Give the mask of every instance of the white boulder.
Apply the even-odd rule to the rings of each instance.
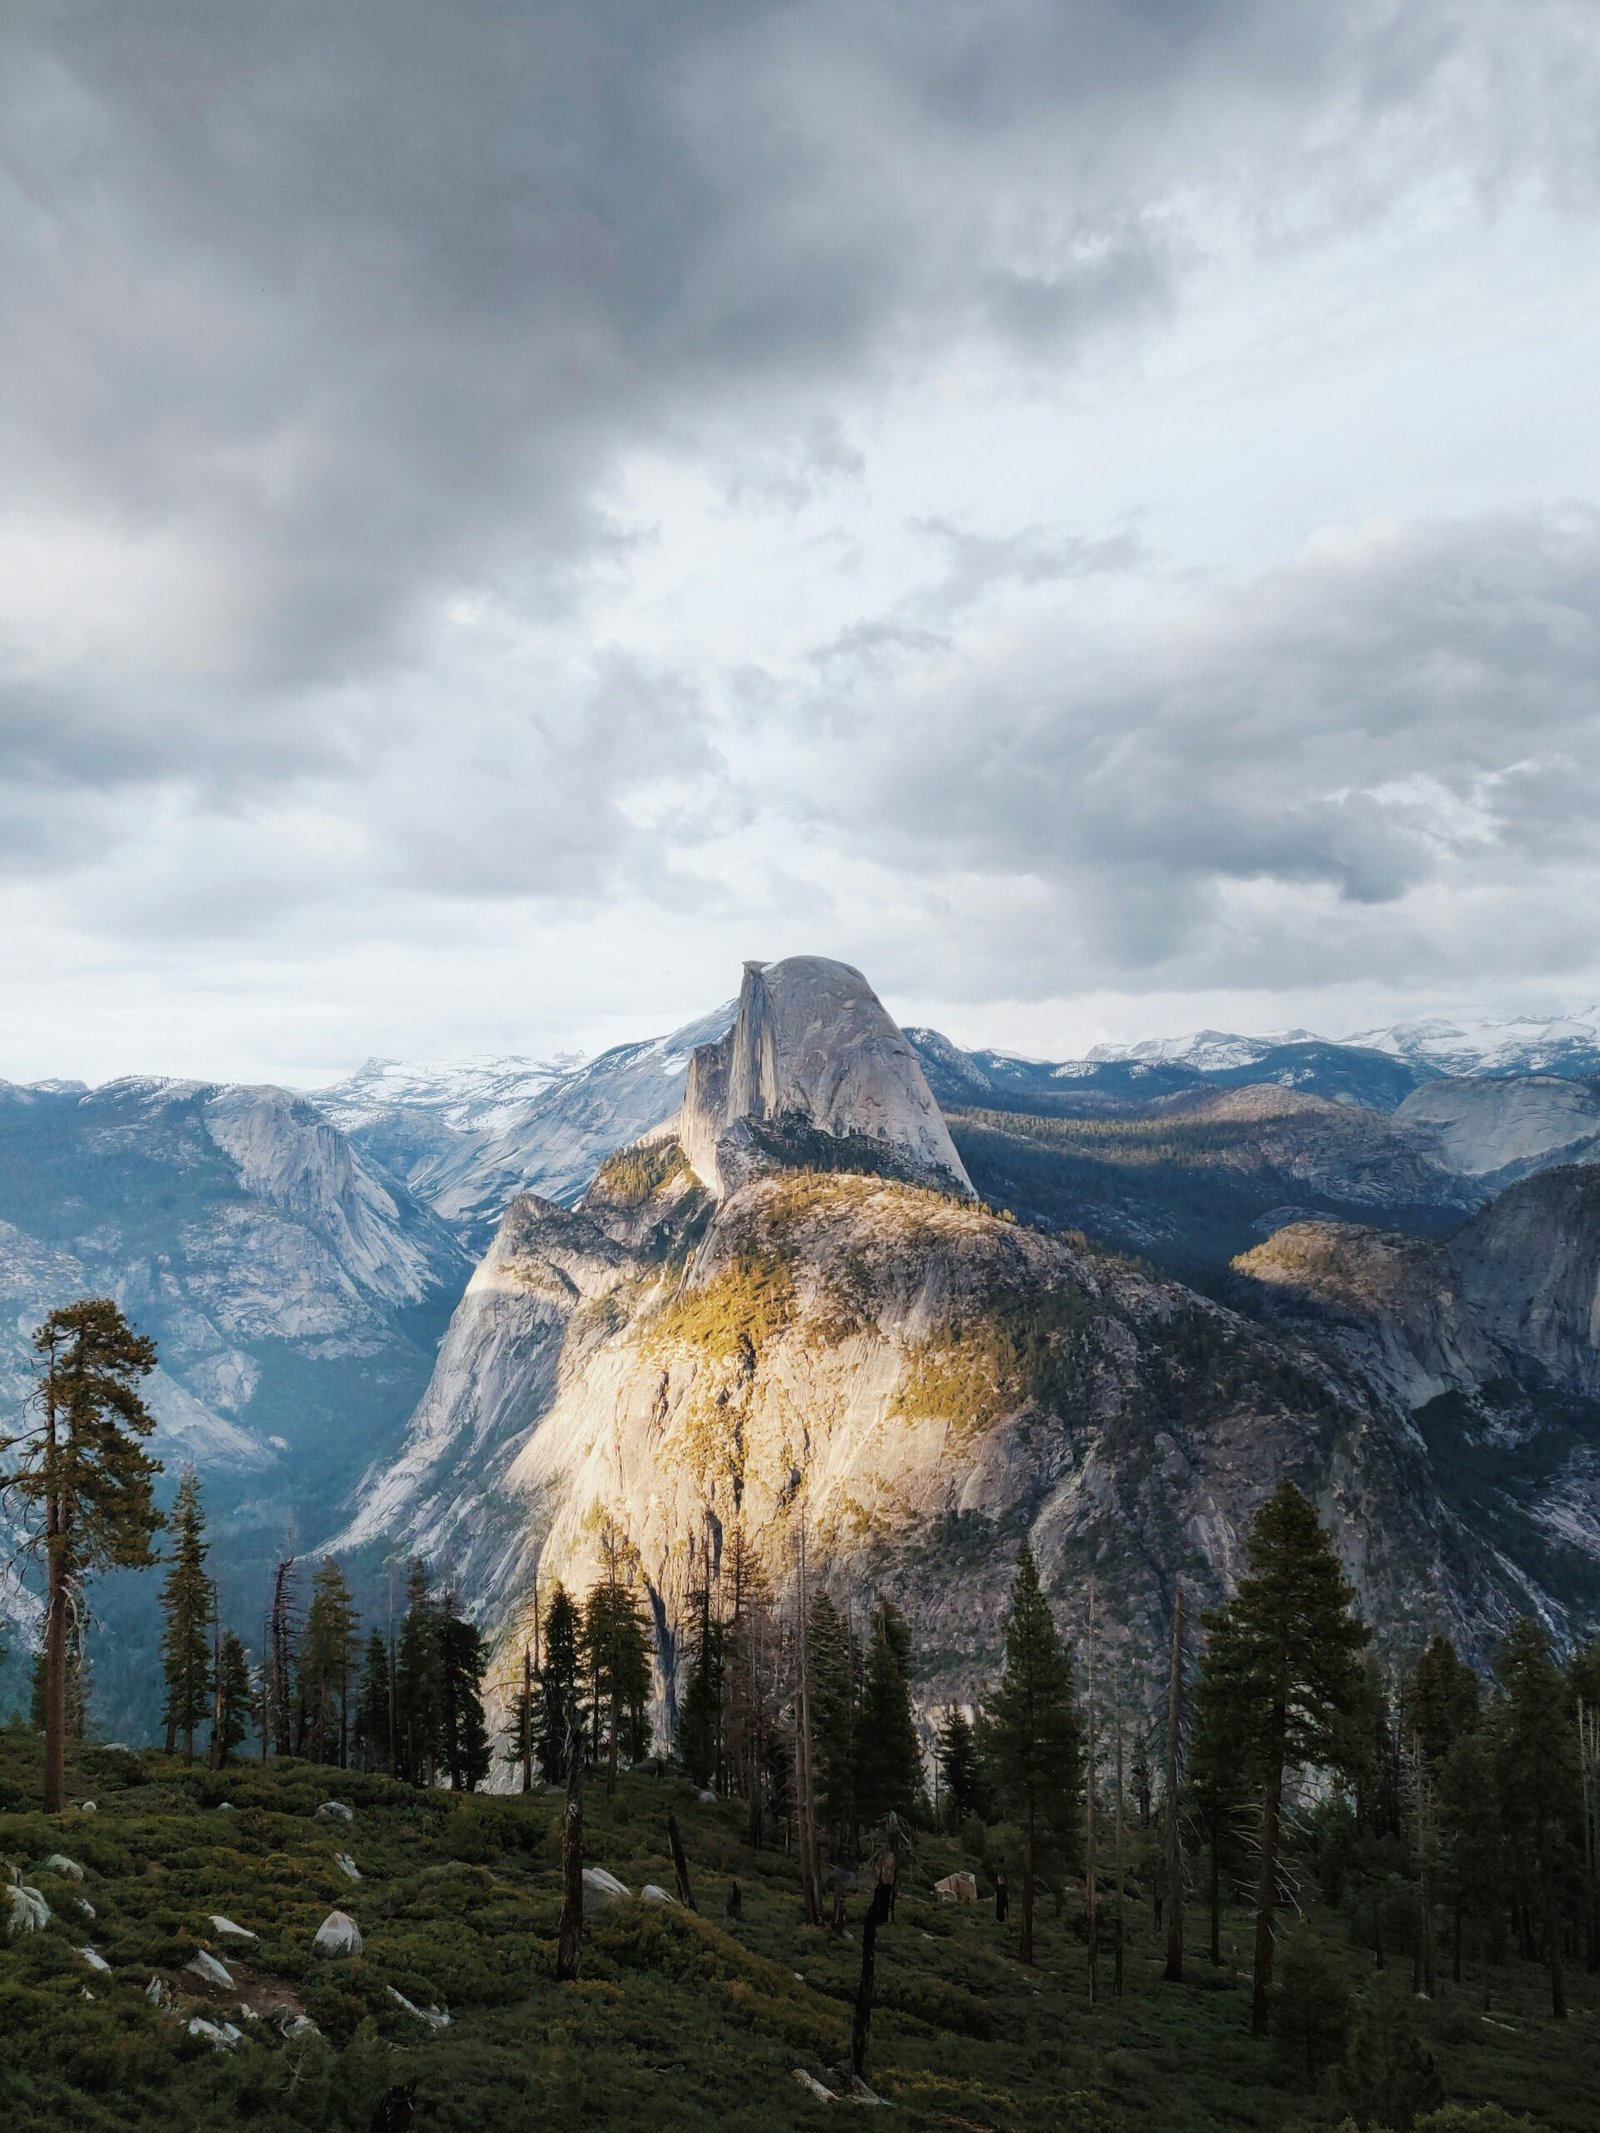
[[[220,1937],[229,1937],[249,1941],[258,1940],[258,1935],[219,1914],[210,1914],[210,1921],[216,1934]]]
[[[187,1972],[195,1975],[209,1984],[231,1989],[234,1982],[225,1965],[207,1951],[201,1949],[184,1967]]]
[[[432,2005],[426,2009],[420,2008],[390,1984],[385,1988],[390,1998],[407,2013],[432,2028],[439,2030],[450,2025],[449,2012]]]
[[[359,1955],[363,1945],[361,1932],[355,1921],[347,1914],[339,1910],[333,1910],[318,1930],[314,1940],[314,1949],[318,1954],[332,1956]]]
[[[972,1872],[956,1871],[935,1882],[934,1891],[942,1902],[976,1902],[978,1893],[976,1880]]]
[[[584,1910],[586,1915],[628,1899],[631,1893],[624,1883],[604,1869],[596,1867],[586,1867],[583,1872]]]
[[[110,1972],[111,1966],[99,1952],[89,1945],[75,1950],[91,1969],[102,1972]]]
[[[18,1884],[9,1887],[6,1892],[9,1901],[8,1930],[13,1933],[39,1931],[49,1923],[52,1915],[48,1904],[38,1889]]]
[[[243,2040],[243,2032],[231,2022],[216,2023],[197,2014],[191,2018],[187,2026],[188,2034],[208,2041],[217,2049],[233,2050]]]
[[[654,1904],[674,1904],[677,1900],[659,1885],[647,1884],[640,1891],[641,1901]]]
[[[344,1852],[336,1852],[333,1860],[341,1872],[353,1882],[359,1882],[362,1878],[361,1872],[351,1857]]]
[[[316,1809],[316,1819],[321,1822],[347,1825],[354,1822],[354,1810],[344,1803],[336,1800],[327,1800]]]
[[[59,1852],[50,1856],[45,1862],[45,1870],[59,1875],[63,1877],[81,1882],[84,1878],[84,1868]]]

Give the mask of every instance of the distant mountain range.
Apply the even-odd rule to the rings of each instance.
[[[680,1103],[692,1050],[725,1036],[735,1016],[731,1000],[667,1035],[622,1045],[587,1061],[484,1058],[435,1068],[378,1059],[309,1098],[369,1156],[428,1204],[475,1253],[484,1247],[512,1194],[527,1189],[566,1205],[578,1198],[605,1154],[671,1117]],[[1215,1031],[1094,1051],[1083,1059],[1051,1062],[993,1049],[964,1049],[933,1029],[907,1028],[934,1096],[946,1111],[982,1108],[1063,1117],[1109,1114],[1191,1092],[1271,1083],[1363,1109],[1392,1114],[1427,1080],[1480,1074],[1501,1078],[1540,1073],[1571,1079],[1600,1075],[1600,1008],[1548,1021],[1418,1022],[1334,1042],[1299,1029],[1262,1038]]]

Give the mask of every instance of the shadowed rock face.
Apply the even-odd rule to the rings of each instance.
[[[1452,1249],[1464,1293],[1477,1320],[1494,1339],[1520,1350],[1552,1379],[1592,1398],[1600,1398],[1600,1167],[1585,1165],[1548,1171],[1513,1186],[1462,1230]]]
[[[784,1155],[785,1143],[811,1142],[819,1134],[845,1143],[895,1176],[971,1196],[974,1191],[912,1048],[859,970],[823,957],[794,957],[771,965],[747,962],[734,1026],[722,1043],[697,1048],[691,1066],[677,1135],[700,1182],[720,1196]]]

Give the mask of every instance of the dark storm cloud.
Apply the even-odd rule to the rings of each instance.
[[[226,702],[230,689],[323,689],[408,654],[420,610],[458,585],[489,583],[533,611],[571,599],[609,524],[599,498],[620,450],[745,408],[753,430],[849,377],[976,331],[1065,350],[1099,326],[1170,302],[1185,238],[1168,198],[1175,182],[1284,160],[1308,111],[1352,139],[1370,114],[1443,82],[1437,125],[1448,127],[1454,26],[1476,11],[996,0],[994,4],[681,4],[628,0],[541,11],[397,0],[223,8],[163,0],[124,10],[25,3],[8,11],[1,260],[6,388],[0,447],[10,499],[173,540],[175,598],[189,556],[213,579],[204,671],[221,719],[265,735],[268,776],[279,737],[261,702]],[[812,407],[813,448],[789,477],[802,483],[851,449]],[[156,678],[186,675],[191,657],[176,618],[150,663]],[[181,703],[171,713],[173,754],[189,756],[195,733]]]

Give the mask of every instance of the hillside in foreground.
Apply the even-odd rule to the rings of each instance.
[[[452,1795],[288,1761],[205,1773],[156,1757],[86,1749],[72,1775],[72,1797],[97,1803],[52,1819],[33,1813],[39,1743],[15,1726],[0,1737],[0,1858],[43,1894],[54,1916],[43,1930],[0,1938],[0,2122],[17,2133],[352,2128],[364,2133],[386,2092],[415,2080],[419,2126],[442,2129],[609,2127],[764,2129],[811,2126],[831,2108],[795,2074],[840,2090],[859,1960],[861,1897],[851,1895],[846,1935],[803,1927],[798,1874],[784,1850],[751,1850],[739,1808],[643,1770],[626,1775],[613,1802],[597,1786],[587,1801],[587,1856],[634,1890],[673,1886],[664,1817],[678,1815],[700,1914],[630,1898],[590,1919],[578,1983],[555,1984],[560,1799]],[[1186,1983],[1165,1985],[1149,1907],[1128,1893],[1125,1997],[1110,1998],[1110,1946],[1101,1951],[1101,2003],[1088,2005],[1082,1891],[1069,1884],[1060,1919],[1045,1905],[1035,1969],[1016,1961],[1016,1921],[996,1923],[989,1867],[1004,1854],[1005,1832],[988,1832],[989,1856],[965,1854],[954,1838],[917,1836],[893,1922],[881,1932],[869,2078],[901,2125],[1017,2133],[1206,2133],[1227,2127],[1282,2133],[1341,2123],[1347,2109],[1336,2071],[1308,2080],[1292,2043],[1247,2036],[1247,1910],[1226,1913],[1221,1968],[1206,1961],[1204,1919],[1194,1914]],[[1541,1968],[1513,1961],[1493,1971],[1493,2012],[1483,2015],[1481,1974],[1408,2006],[1449,2102],[1524,2111],[1547,2133],[1587,2133],[1600,2077],[1600,1979],[1573,1970],[1569,2022],[1548,2020]],[[1314,1909],[1315,1955],[1359,1996],[1386,1990],[1341,1917]],[[364,1935],[359,1957],[317,1957],[312,1938],[332,1910],[346,1910]],[[931,1884],[957,1866],[976,1872],[978,1903],[940,1903]],[[1507,2117],[1446,2112],[1438,2126],[1504,2133]],[[194,2018],[243,2032],[230,2050],[189,2031]],[[226,1988],[185,1968],[204,1950],[226,1968]],[[316,1818],[330,1794],[353,1808],[350,1824]],[[45,1866],[58,1853],[83,1867],[81,1883]],[[734,1877],[743,1889],[743,1917],[724,1915]],[[220,1931],[219,1917],[259,1937],[246,1941]],[[342,1850],[362,1875],[352,1883],[334,1859]]]

